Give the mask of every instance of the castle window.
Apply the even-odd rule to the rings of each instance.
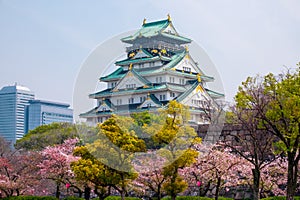
[[[175,93],[174,92],[170,92],[170,97],[175,97]]]
[[[136,86],[136,84],[126,84],[126,88],[128,89],[129,88],[135,88]]]
[[[142,97],[140,97],[140,101],[141,103],[145,101],[146,99],[146,97],[144,96]]]
[[[122,99],[117,99],[117,105],[121,105],[122,103]]]
[[[154,67],[154,62],[150,62],[149,65],[150,67]]]
[[[162,81],[162,77],[156,77],[156,83],[161,83]]]
[[[135,103],[134,102],[134,98],[132,97],[128,99],[128,103],[131,104]]]
[[[169,81],[170,83],[174,83],[175,82],[175,78],[173,77],[169,77]]]
[[[183,67],[183,70],[187,72],[191,72],[191,68],[189,67]]]
[[[165,100],[166,99],[166,95],[164,94],[165,95],[160,95],[160,101]]]
[[[184,85],[185,84],[185,80],[183,79],[179,79],[179,84]]]

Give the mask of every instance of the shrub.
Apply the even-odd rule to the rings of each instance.
[[[57,200],[57,198],[52,196],[11,196],[13,197],[8,197],[2,199],[4,200]]]
[[[75,197],[73,196],[69,196],[71,197],[66,197],[62,199],[64,200],[86,200],[83,198]]]
[[[106,197],[105,200],[121,200],[121,196],[108,196],[110,197]],[[140,200],[140,198],[136,197],[125,197],[126,200]]]
[[[260,199],[263,200],[286,200],[286,197],[284,196],[273,196],[275,197],[271,197]],[[296,196],[295,195],[294,200],[300,200],[300,196]]]
[[[177,196],[176,199],[179,200],[214,200],[214,198],[205,197],[193,196]],[[231,198],[219,197],[219,200],[234,200]],[[165,197],[161,200],[170,200],[171,198],[169,197]]]

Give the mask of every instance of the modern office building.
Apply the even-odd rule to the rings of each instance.
[[[25,111],[27,104],[28,106],[30,100],[34,99],[34,93],[26,87],[15,84],[15,85],[11,86],[7,86],[3,87],[0,91],[0,136],[13,144],[17,141],[15,140],[22,138],[25,132],[26,128],[26,120]]]
[[[150,112],[157,112],[158,109],[168,104],[169,101],[174,100],[189,106],[191,115],[191,123],[199,124],[208,123],[205,112],[206,112],[209,104],[214,106],[217,100],[225,96],[208,88],[207,82],[214,81],[214,77],[207,76],[200,65],[192,57],[188,49],[188,45],[192,40],[188,38],[181,36],[174,27],[169,15],[168,18],[160,21],[148,22],[145,19],[141,28],[134,34],[120,40],[127,45],[126,50],[127,57],[123,60],[116,61],[115,64],[119,68],[109,75],[101,77],[100,81],[107,83],[107,88],[89,95],[89,97],[97,100],[97,106],[86,112],[81,114],[80,117],[86,118],[88,123],[92,124],[102,122],[109,118],[112,114],[127,115],[133,112],[141,112],[146,110]]]
[[[66,122],[73,123],[73,110],[69,108],[69,104],[60,103],[56,102],[41,100],[30,100],[28,105],[27,108],[27,120],[28,128],[26,131],[26,133],[30,130],[34,129],[38,126],[48,124],[55,122]]]

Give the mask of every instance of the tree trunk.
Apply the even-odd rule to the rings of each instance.
[[[101,186],[100,190],[100,192],[97,188],[96,186],[94,192],[95,192],[99,199],[99,200],[103,200],[107,197],[110,196],[111,192],[111,188],[112,187],[108,186],[107,191],[105,186]],[[121,195],[121,192],[120,193]]]
[[[289,200],[293,200],[294,198],[295,193],[296,189],[297,181],[298,167],[298,163],[295,163],[295,153],[291,152],[288,152],[288,172],[287,189],[287,194],[286,199]]]
[[[87,186],[85,186],[84,189],[84,196],[85,200],[89,200],[90,198],[90,196],[91,188]]]
[[[16,189],[16,196],[20,196],[20,192],[19,189]]]
[[[161,188],[159,184],[157,192],[157,199],[160,200],[161,200]]]
[[[176,174],[174,173],[171,179],[170,185],[172,186],[170,194],[171,198],[171,200],[176,200],[177,193],[175,191],[174,186],[176,181],[177,173],[176,171]],[[177,172],[177,169],[176,170]]]
[[[122,189],[121,193],[120,191],[121,195],[121,199],[124,200],[125,200],[125,191]]]
[[[220,187],[221,183],[221,179],[222,178],[218,177],[216,188],[215,196],[215,200],[218,200]]]
[[[260,170],[258,166],[254,166],[256,167],[253,170],[252,168],[253,180],[253,186],[252,184],[253,190],[253,200],[259,200],[259,193],[260,177]]]
[[[56,186],[56,198],[58,198],[59,200],[60,194],[60,183],[57,183]]]

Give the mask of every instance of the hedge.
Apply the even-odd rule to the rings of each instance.
[[[120,200],[121,198],[121,196],[108,196],[110,197],[106,197],[105,200]],[[126,200],[142,200],[140,198],[136,197],[125,197]]]
[[[4,200],[59,200],[56,197],[52,196],[11,196],[13,197],[8,197],[2,199]],[[74,197],[65,197],[67,198],[63,198],[63,200],[84,200],[84,198]]]
[[[14,197],[8,197],[2,199],[4,200],[57,200],[57,198],[52,196],[12,196]],[[193,196],[177,196],[176,200],[213,200],[214,198],[203,197]],[[283,196],[279,196],[277,197],[271,197],[260,199],[263,200],[285,200],[287,199]],[[119,200],[122,198],[119,196],[110,196],[105,199],[106,200]],[[73,197],[67,197],[62,200],[84,200],[83,198]],[[140,200],[140,198],[134,197],[125,197],[126,200]],[[219,197],[219,200],[234,200],[231,198]],[[164,200],[169,200],[172,198],[168,197],[165,197],[161,199]],[[294,200],[300,200],[300,196],[296,196],[295,198],[294,196]]]
[[[178,196],[177,195],[176,200],[213,200],[214,198],[205,197],[193,196]],[[231,198],[219,197],[219,200],[234,200]],[[172,198],[168,197],[164,197],[164,198],[161,199],[163,200],[169,200]]]
[[[57,200],[57,198],[52,196],[11,196],[13,197],[8,197],[2,199],[4,200]]]
[[[273,196],[275,197],[271,197],[260,199],[263,200],[286,200],[286,197],[284,196]],[[300,196],[296,196],[295,195],[294,200],[300,200]]]

